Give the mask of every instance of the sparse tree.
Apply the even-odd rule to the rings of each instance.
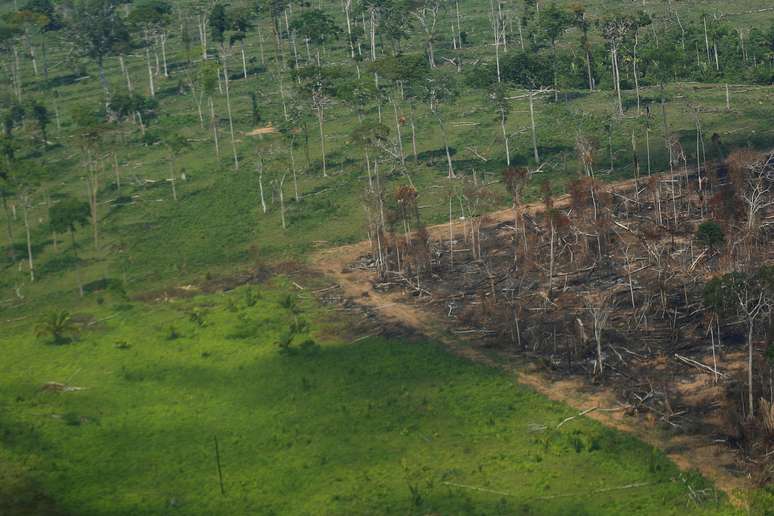
[[[93,60],[98,68],[100,82],[105,93],[106,101],[109,96],[110,88],[105,75],[104,62],[106,57],[112,54],[114,50],[129,40],[129,33],[117,9],[117,3],[112,0],[76,0],[66,9],[66,26],[69,39],[80,54]]]
[[[77,244],[75,238],[75,232],[78,226],[83,226],[89,223],[91,212],[89,204],[71,197],[68,197],[49,207],[49,223],[52,230],[56,233],[68,233],[71,240],[71,249],[77,263],[78,259]],[[83,286],[80,277],[79,265],[75,264],[79,295],[83,297],[84,293]]]

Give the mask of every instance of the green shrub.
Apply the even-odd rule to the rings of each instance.
[[[244,299],[246,307],[253,307],[261,297],[260,293],[255,291],[253,288],[250,287],[245,290],[244,295]]]
[[[696,232],[696,240],[707,248],[712,249],[716,248],[724,243],[725,237],[722,226],[717,221],[709,220],[700,224]]]
[[[69,426],[80,426],[81,422],[81,417],[77,413],[73,412],[66,412],[62,417],[63,421]]]
[[[293,352],[291,347],[294,335],[291,331],[285,331],[279,336],[277,343],[279,350],[281,354],[289,354]]]
[[[226,335],[227,338],[232,339],[250,339],[259,337],[260,333],[263,328],[263,324],[255,320],[241,317],[231,332]]]
[[[292,294],[287,294],[281,298],[279,302],[280,306],[290,311],[295,314],[300,312],[300,308],[298,306],[298,301],[296,296]]]
[[[179,333],[175,327],[171,325],[171,326],[168,327],[166,334],[166,340],[175,340],[181,337],[180,333]]]
[[[200,327],[204,327],[207,325],[206,316],[206,311],[198,307],[193,309],[189,313],[189,317],[190,321]]]

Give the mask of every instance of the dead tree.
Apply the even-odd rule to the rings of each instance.
[[[593,371],[594,375],[602,375],[604,371],[604,357],[602,349],[602,339],[610,315],[613,311],[615,306],[614,299],[609,291],[604,293],[590,293],[585,296],[584,301],[586,309],[590,315],[592,322],[592,327],[596,348],[596,360]]]
[[[519,231],[520,209],[522,202],[522,193],[527,183],[530,174],[526,168],[520,168],[508,167],[503,173],[503,181],[506,189],[512,197],[512,207],[514,222],[514,261],[518,260],[518,243]],[[524,239],[525,247],[525,253],[527,252],[526,243],[526,238]]]

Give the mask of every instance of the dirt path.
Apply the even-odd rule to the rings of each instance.
[[[556,380],[550,378],[528,363],[509,364],[507,360],[496,360],[446,333],[437,315],[412,302],[409,297],[400,292],[380,292],[372,287],[373,276],[369,271],[347,268],[351,264],[372,250],[368,241],[322,251],[312,259],[312,268],[334,280],[340,286],[343,296],[378,314],[382,323],[406,326],[442,343],[452,352],[469,360],[517,373],[518,381],[553,400],[562,402],[580,411],[598,408],[586,416],[594,419],[610,427],[633,434],[645,442],[662,450],[683,470],[695,469],[711,480],[737,504],[742,503],[733,491],[750,487],[746,479],[733,474],[737,460],[736,454],[725,444],[711,441],[705,437],[689,435],[668,436],[641,418],[625,415],[612,390],[595,388],[579,378]],[[507,209],[489,214],[487,224],[496,224],[512,220],[513,210]],[[448,238],[450,227],[447,223],[427,228],[434,239]],[[524,206],[523,212],[534,213],[543,209],[542,202]],[[569,196],[565,195],[553,200],[556,207],[568,206]],[[458,236],[464,229],[464,222],[456,221],[452,225],[452,232]],[[612,185],[614,189],[632,187],[633,179]]]

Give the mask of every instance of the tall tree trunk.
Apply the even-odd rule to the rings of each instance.
[[[257,33],[258,31],[259,45],[259,53],[262,65],[265,65],[265,56],[263,44],[263,37],[262,32],[258,26]]]
[[[262,211],[265,214],[267,211],[267,207],[265,202],[263,184],[263,168],[262,159],[259,157],[256,161],[256,168],[258,173],[259,183],[259,189],[260,199]]]
[[[48,87],[49,74],[48,65],[47,40],[46,36],[44,31],[41,36],[41,50],[42,58],[43,72],[44,80],[46,84],[46,87]]]
[[[287,228],[285,216],[284,194],[283,190],[284,186],[285,175],[283,175],[281,179],[278,183],[279,194],[280,200],[280,211],[282,228],[285,229]]]
[[[492,26],[494,38],[494,42],[496,62],[497,82],[500,83],[501,79],[500,61],[499,54],[500,39],[499,30],[499,17],[495,16],[494,4],[494,0],[490,0],[490,14],[492,21]]]
[[[75,270],[76,280],[80,297],[84,297],[84,290],[81,275],[76,243],[72,226],[69,231],[73,253],[76,259]]]
[[[325,146],[324,123],[324,109],[322,105],[318,105],[317,108],[317,113],[320,136],[321,153],[322,167],[323,177],[327,177],[326,159]]]
[[[753,380],[753,353],[754,349],[753,345],[754,329],[754,319],[751,318],[748,322],[748,376],[748,418],[752,418],[754,415],[754,403]]]
[[[534,158],[537,164],[541,163],[538,151],[537,139],[535,119],[534,110],[533,91],[530,89],[528,92],[530,117],[531,131]]]
[[[15,245],[15,240],[13,230],[12,220],[13,218],[9,208],[6,195],[4,191],[0,190],[0,195],[5,213],[6,217],[6,229],[8,236],[9,245],[9,249],[12,261],[15,266],[17,259]]]
[[[161,48],[162,52],[163,70],[164,77],[167,78],[169,77],[166,53],[166,33],[162,33],[160,36]]]
[[[638,72],[637,64],[638,60],[637,54],[638,38],[637,34],[635,34],[635,38],[633,58],[632,64],[636,95],[637,103],[637,112],[639,116],[641,113],[641,102],[639,85]]]
[[[552,217],[550,213],[547,215],[551,218],[550,225],[550,245],[549,268],[549,275],[548,280],[547,295],[550,300],[552,291],[552,284],[554,268],[554,251],[555,229],[555,225]]]
[[[585,51],[586,61],[586,65],[588,81],[589,91],[594,91],[594,81],[591,66],[591,59],[589,50],[586,47]]]
[[[294,156],[293,147],[294,147],[295,135],[293,135],[289,147],[289,153],[291,161],[291,168],[293,177],[294,195],[295,201],[299,203],[300,199],[297,180],[297,176]]]
[[[240,47],[242,63],[243,71],[243,77],[247,80],[248,76],[246,64],[246,60],[244,42],[243,40],[240,40]]]
[[[25,227],[28,262],[30,277],[30,281],[34,282],[35,280],[33,257],[32,250],[31,237],[28,213],[29,198],[28,194],[24,194],[22,206],[23,208],[23,218]]]
[[[133,88],[127,65],[126,67],[125,59],[123,55],[119,55],[119,61],[121,68],[124,73],[127,85],[127,91],[132,94]]]
[[[509,167],[511,163],[508,134],[506,130],[505,121],[505,114],[501,112],[500,123],[503,136],[506,154],[506,162]]]
[[[170,151],[170,175],[171,187],[174,201],[177,201],[176,188],[176,179],[175,175],[176,163],[174,151]]]
[[[155,89],[150,54],[150,43],[148,37],[146,33],[146,61],[148,73],[149,81],[149,89],[151,97],[155,97]]]
[[[350,56],[353,60],[355,57],[355,53],[352,35],[351,20],[351,6],[352,0],[343,0],[343,9],[345,14],[347,34],[348,42],[350,49]]]
[[[202,58],[204,62],[208,59],[207,48],[208,44],[207,39],[207,28],[208,20],[206,15],[200,15],[200,39],[202,51]]]
[[[390,97],[390,100],[393,106],[394,110],[394,114],[396,130],[397,145],[402,166],[405,166],[405,158],[403,150],[402,138],[400,124],[397,107],[397,103],[394,98]]]
[[[613,47],[611,51],[613,68],[614,82],[615,89],[617,96],[619,112],[619,115],[623,115],[623,110],[621,89],[620,84],[620,74],[618,64],[618,51],[617,47]]]
[[[448,179],[457,177],[454,172],[453,165],[448,140],[448,135],[446,126],[443,120],[436,110],[435,115],[442,132],[443,139],[446,156],[447,160],[448,172]]]
[[[87,181],[89,200],[91,220],[93,237],[95,250],[99,250],[98,216],[97,191],[98,193],[98,177],[96,168],[96,164],[92,163],[89,168],[91,168]]]
[[[116,180],[116,193],[120,198],[121,187],[121,183],[120,170],[117,158],[117,154],[114,150],[113,155],[113,162],[114,172]]]
[[[211,118],[210,122],[212,127],[213,133],[214,142],[216,153],[216,158],[219,159],[220,157],[220,152],[218,134],[218,122],[215,115],[214,106],[213,100],[211,94],[208,98]]]
[[[236,145],[234,133],[232,112],[231,110],[230,97],[229,80],[227,66],[227,58],[225,50],[224,48],[222,52],[223,70],[225,90],[227,106],[227,111],[229,122],[229,128],[233,155],[235,167],[235,171],[239,169],[239,162]]]
[[[20,61],[18,49],[17,45],[13,45],[14,61],[14,80],[16,87],[16,95],[19,102],[23,101],[22,100],[22,82]]]

